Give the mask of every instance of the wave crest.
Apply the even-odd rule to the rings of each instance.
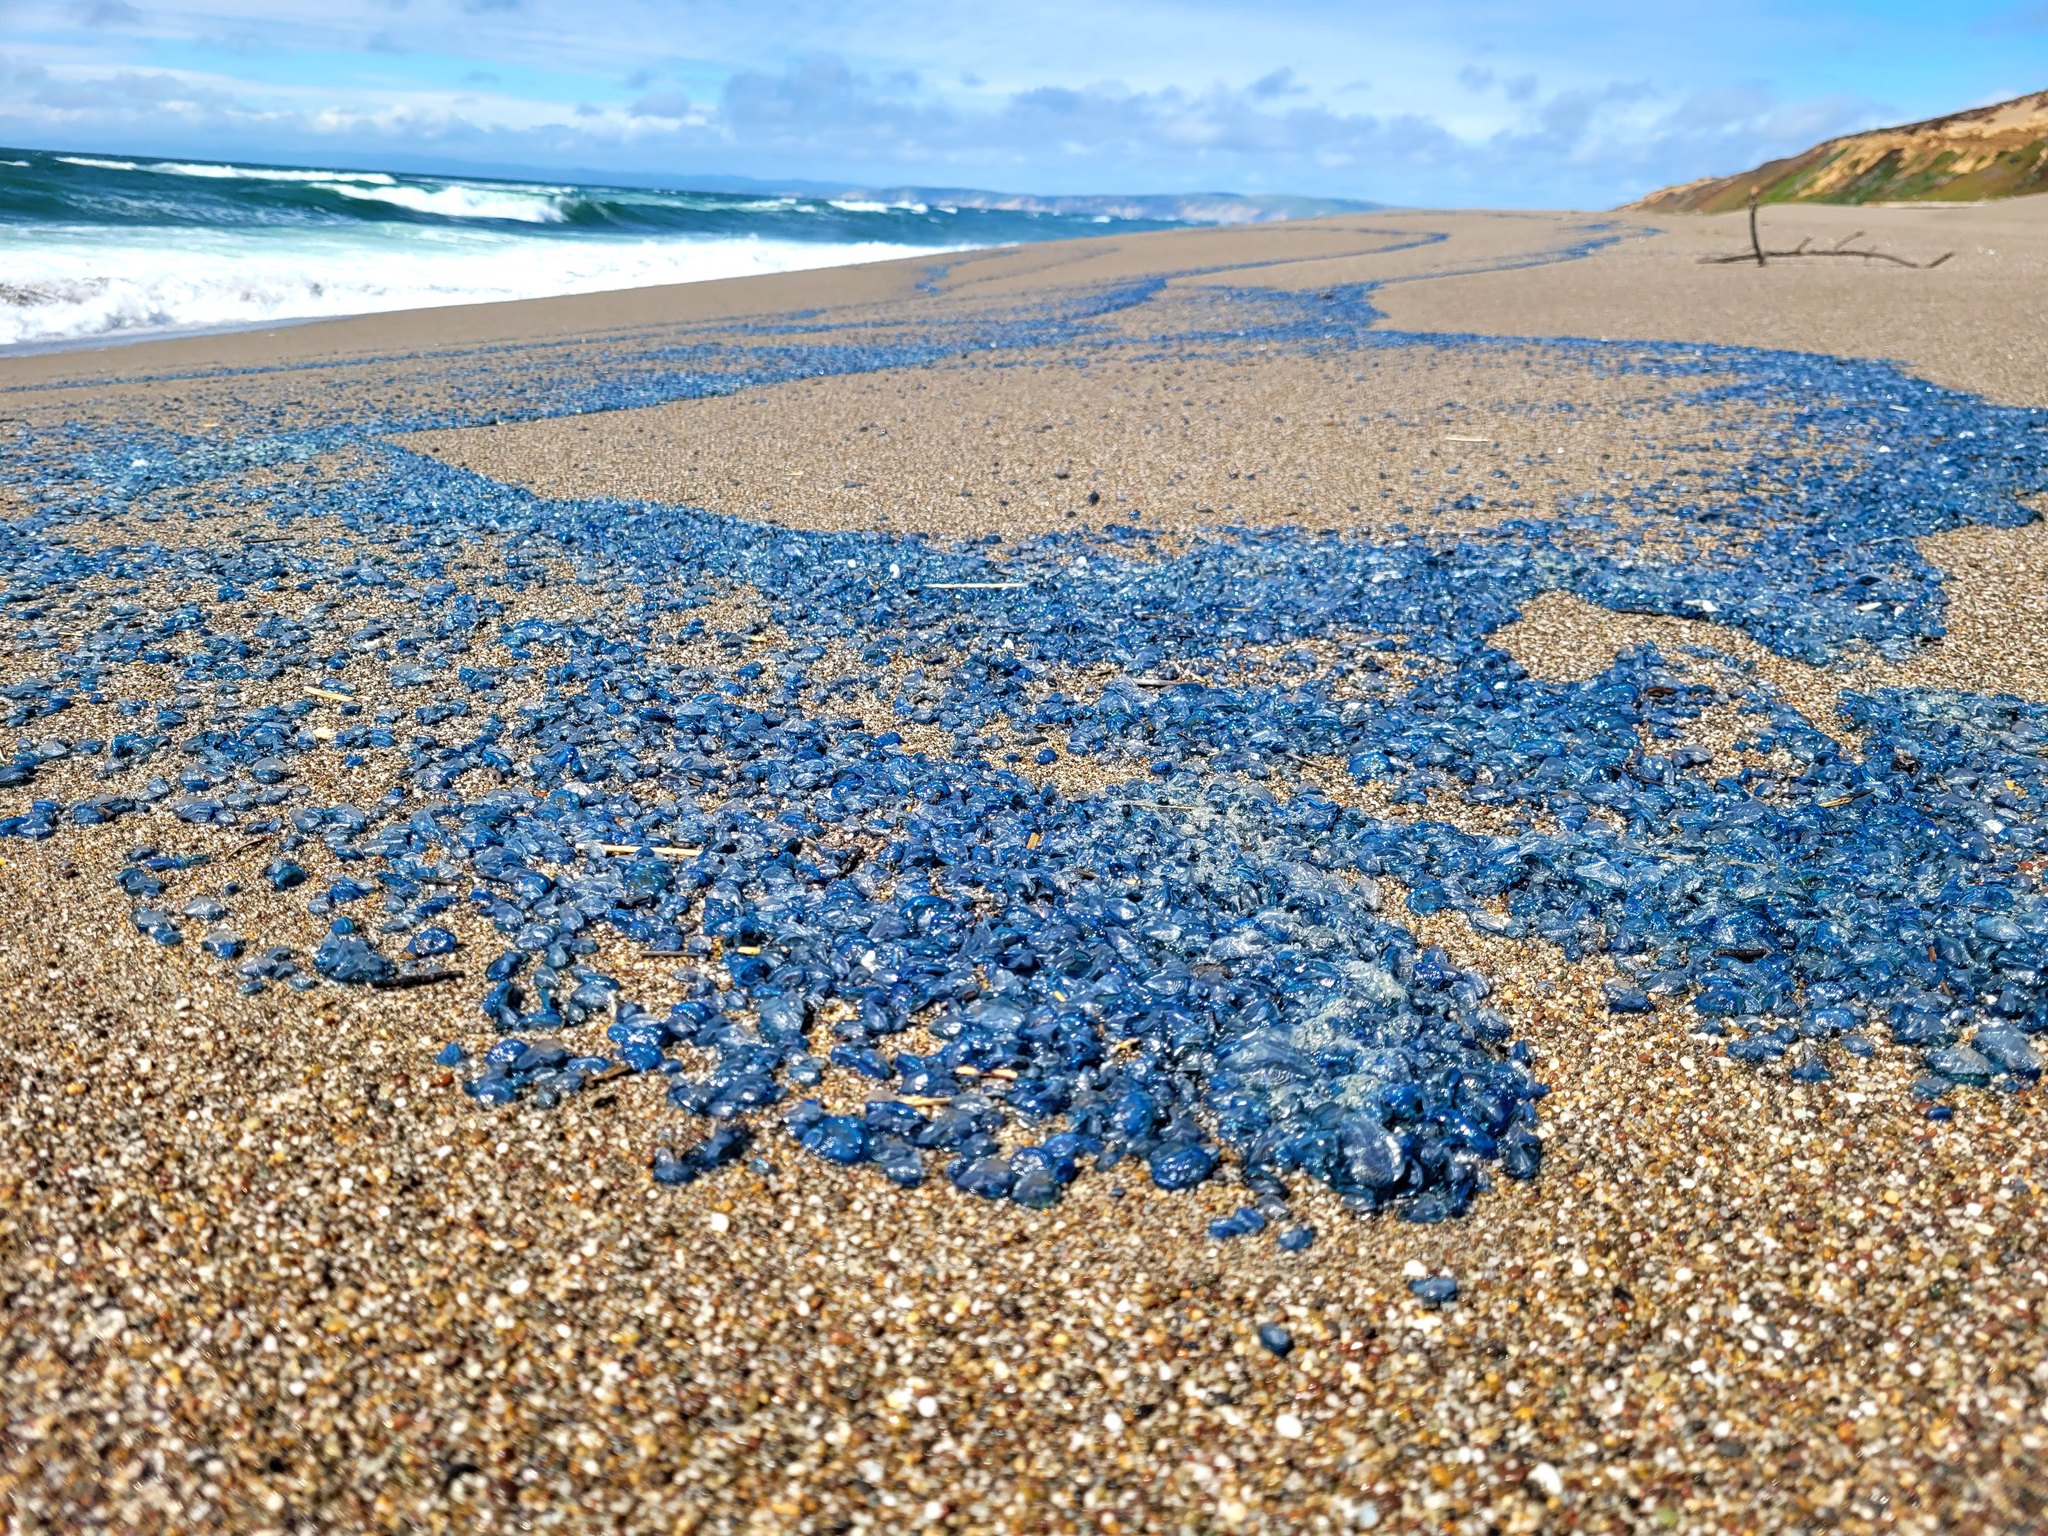
[[[434,188],[389,184],[375,187],[350,184],[338,181],[320,183],[321,189],[359,200],[381,202],[410,211],[445,218],[555,224],[566,222],[565,189],[545,193],[505,192],[457,185]]]
[[[270,169],[208,163],[162,162],[139,167],[152,173],[215,180],[243,180],[317,184],[330,183],[348,183],[388,187],[396,184],[396,178],[388,173],[314,170]]]

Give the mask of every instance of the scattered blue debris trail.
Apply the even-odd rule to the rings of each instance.
[[[2048,710],[2007,694],[1842,687],[1856,741],[1837,740],[1756,681],[1714,682],[1688,658],[1639,647],[1579,683],[1532,677],[1496,640],[1534,598],[1564,592],[1609,610],[1707,619],[1810,666],[1905,658],[1944,635],[1944,581],[1913,541],[1971,525],[2021,526],[2048,480],[2048,417],[1933,386],[1879,363],[1696,345],[1534,343],[1572,368],[1675,382],[1673,398],[1782,424],[1734,447],[1741,466],[1687,500],[1640,490],[1445,534],[1424,508],[1403,534],[1228,527],[1168,541],[1139,524],[959,544],[879,532],[815,533],[676,505],[542,498],[397,447],[393,433],[618,409],[812,378],[1057,347],[1076,360],[1161,349],[1496,350],[1509,343],[1383,330],[1367,284],[1306,293],[1266,288],[1253,268],[1170,290],[1209,323],[1147,334],[1161,278],[943,306],[897,323],[812,319],[478,351],[358,384],[332,404],[271,374],[161,377],[162,394],[245,386],[273,404],[223,437],[166,405],[121,427],[49,417],[6,425],[4,838],[121,837],[136,929],[252,990],[420,987],[460,1014],[439,1058],[483,1112],[538,1113],[627,1073],[665,1077],[667,1113],[644,1133],[652,1180],[674,1186],[785,1151],[1038,1210],[1097,1174],[1185,1190],[1228,1172],[1249,1196],[1210,1236],[1310,1247],[1286,1200],[1303,1179],[1417,1223],[1460,1216],[1498,1177],[1539,1178],[1543,1085],[1480,974],[1418,938],[1410,919],[1451,910],[1489,936],[1607,960],[1615,1021],[1684,1008],[1738,1060],[1823,1093],[1840,1052],[1917,1052],[1922,1096],[2025,1089],[2042,1070]],[[1323,761],[1402,806],[1447,794],[1520,830],[1378,816],[1310,769]],[[1744,767],[1715,777],[1688,733],[1724,705],[1745,711]],[[251,890],[287,894],[330,931],[297,946],[243,918]],[[1216,645],[1272,647],[1284,665],[1258,681],[1185,664]],[[881,685],[936,751],[862,724],[847,699]],[[1029,770],[1079,761],[1101,781],[1086,793]],[[1123,675],[1091,692],[1068,682],[1106,661]],[[1458,1295],[1444,1276],[1415,1287],[1433,1305]],[[1643,558],[1645,525],[1678,554]],[[763,616],[721,629],[741,600]]]

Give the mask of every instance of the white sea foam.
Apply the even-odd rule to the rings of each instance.
[[[422,232],[418,226],[381,226],[377,232],[134,230],[111,232],[76,226],[0,232],[0,346],[135,332],[172,331],[677,283],[917,256],[955,247],[910,247],[882,242],[825,243],[730,237],[657,240],[581,239],[462,229]]]
[[[830,206],[845,212],[882,213],[897,211],[921,214],[929,211],[928,205],[920,202],[890,202],[850,199],[830,199]]]
[[[136,162],[85,157],[55,156],[59,162],[87,168],[132,171],[140,168]]]

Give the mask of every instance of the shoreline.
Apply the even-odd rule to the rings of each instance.
[[[348,320],[364,319],[375,313],[415,313],[408,310],[376,312],[339,316],[311,316],[202,327],[98,333],[94,335],[0,345],[0,363],[15,358],[37,357],[57,353],[106,350],[158,342],[196,340],[245,332],[271,333],[329,319]]]
[[[731,277],[690,279],[674,283],[590,289],[495,299],[467,299],[448,303],[377,309],[340,314],[314,314],[189,327],[135,328],[35,341],[0,344],[0,361],[57,352],[83,351],[192,340],[248,332],[268,333],[307,325],[370,321],[383,317],[408,317],[444,309],[480,309],[509,304],[546,304],[565,299],[657,292],[703,284],[763,279],[810,272],[838,272],[854,267],[921,261],[930,266],[937,258],[1016,248],[1008,245],[924,247],[901,256],[880,256]]]

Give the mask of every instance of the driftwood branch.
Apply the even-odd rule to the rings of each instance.
[[[1946,252],[1930,261],[1918,262],[1874,249],[1852,248],[1852,242],[1864,236],[1865,231],[1859,229],[1838,241],[1831,249],[1810,250],[1811,238],[1802,238],[1796,247],[1785,250],[1766,251],[1761,243],[1758,226],[1760,188],[1752,184],[1747,201],[1748,222],[1751,245],[1751,252],[1717,256],[1701,256],[1700,264],[1738,264],[1753,261],[1760,267],[1765,266],[1768,258],[1830,257],[1837,256],[1876,260],[1918,270],[1929,270],[1945,263],[1954,253]]]
[[[1816,250],[1805,248],[1803,242],[1800,248],[1767,251],[1762,254],[1771,258],[1818,257],[1852,257],[1881,261],[1918,270],[1930,270],[1943,264],[1953,256],[1954,252],[1946,252],[1928,262],[1918,262],[1878,250],[1837,248]],[[1749,252],[1734,255],[1699,257],[1700,264],[1737,264],[1751,262],[1754,258]]]

